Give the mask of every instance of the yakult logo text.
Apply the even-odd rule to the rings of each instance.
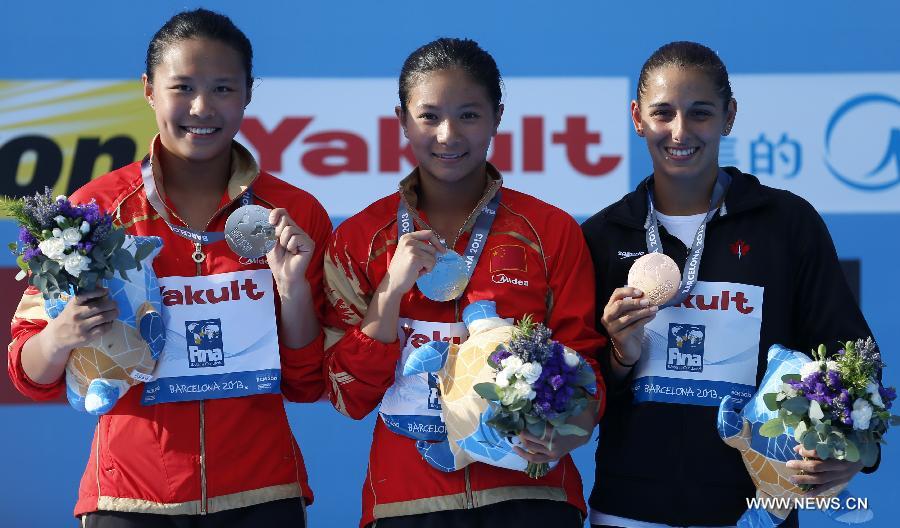
[[[433,341],[443,341],[458,345],[462,344],[462,339],[459,337],[444,337],[439,330],[433,330],[430,336],[422,333],[418,333],[415,327],[409,326],[403,326],[402,329],[406,343],[414,348],[418,348],[427,343]]]
[[[749,305],[749,300],[743,292],[736,292],[733,294],[727,290],[723,290],[721,294],[708,296],[704,295],[688,295],[683,302],[674,306],[683,308],[696,309],[703,311],[710,310],[729,310],[733,308],[744,315],[749,314],[753,312],[755,308]]]
[[[247,278],[242,283],[237,280],[233,280],[227,285],[215,288],[194,290],[190,285],[186,285],[181,289],[167,289],[161,287],[162,302],[164,306],[185,305],[194,305],[217,304],[221,302],[236,301],[242,298],[241,291],[248,298],[255,301],[262,299],[266,293],[258,290],[259,286],[251,279]]]
[[[348,173],[365,173],[370,171],[370,139],[358,133],[347,130],[315,130],[314,116],[287,116],[268,129],[258,117],[246,116],[240,132],[258,153],[260,169],[278,174],[283,171],[283,154],[289,146],[298,143],[304,147],[298,163],[305,172],[315,176],[325,177]],[[589,147],[603,144],[600,130],[590,127],[585,115],[567,115],[562,129],[545,131],[545,118],[541,116],[522,116],[520,136],[515,138],[511,132],[500,132],[495,136],[490,160],[502,173],[517,169],[523,172],[543,172],[545,168],[545,151],[549,137],[549,148],[562,148],[568,162],[574,170],[584,176],[597,177],[606,175],[616,169],[622,160],[622,156],[618,154],[589,155]],[[374,149],[377,153],[377,171],[384,173],[396,173],[401,171],[401,163],[404,159],[410,167],[416,164],[410,145],[403,139],[399,121],[394,117],[379,117]]]

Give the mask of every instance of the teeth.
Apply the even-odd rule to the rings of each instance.
[[[460,158],[465,154],[440,154],[436,153],[435,156],[442,159],[456,159]]]
[[[698,149],[695,147],[693,148],[679,149],[671,148],[667,148],[667,151],[674,156],[688,156],[694,153]]]
[[[198,135],[204,135],[213,133],[217,129],[213,128],[201,128],[189,127],[185,127],[187,131],[193,134]]]

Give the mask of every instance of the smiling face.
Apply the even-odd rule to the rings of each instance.
[[[703,181],[715,178],[718,168],[718,154],[721,135],[729,133],[736,114],[736,104],[733,98],[726,105],[709,75],[695,68],[684,68],[673,66],[662,66],[650,72],[639,102],[633,100],[631,110],[634,126],[639,135],[645,137],[654,167],[654,176],[682,180],[696,179]]]
[[[497,132],[503,108],[502,104],[496,112],[485,87],[476,82],[462,70],[454,68],[423,73],[410,91],[405,111],[397,106],[397,113],[418,164],[421,178],[431,178],[446,183],[467,182],[484,177],[486,158],[491,139]]]
[[[189,39],[175,42],[166,48],[161,61],[154,67],[152,84],[145,74],[143,79],[145,96],[154,109],[162,145],[171,154],[187,161],[207,161],[222,155],[229,155],[232,140],[240,128],[245,107],[249,102],[247,75],[238,52],[226,44],[216,40],[204,39]]]

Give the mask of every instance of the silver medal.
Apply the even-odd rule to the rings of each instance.
[[[268,221],[270,210],[258,205],[243,205],[230,214],[226,221],[225,228],[225,238],[229,246],[237,255],[250,259],[258,259],[270,251],[275,245],[275,227]]]
[[[437,256],[435,266],[430,272],[419,277],[416,283],[423,295],[432,300],[443,302],[455,299],[463,293],[468,283],[468,275],[466,263],[462,256],[451,250]]]

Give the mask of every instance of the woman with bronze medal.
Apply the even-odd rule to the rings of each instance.
[[[500,173],[486,161],[488,148],[502,118],[500,74],[492,57],[471,40],[443,38],[422,46],[408,57],[400,73],[397,115],[418,165],[394,193],[375,202],[339,226],[326,253],[326,290],[331,306],[326,316],[329,338],[326,344],[329,397],[339,411],[357,420],[379,407],[363,495],[361,526],[381,527],[582,526],[584,510],[580,477],[567,452],[588,441],[589,436],[535,437],[522,433],[522,456],[535,463],[560,461],[548,474],[535,480],[524,473],[477,462],[457,470],[441,471],[431,466],[417,447],[447,439],[436,378],[429,373],[404,376],[397,363],[426,342],[440,340],[461,343],[468,335],[460,315],[465,307],[478,300],[495,300],[499,316],[518,320],[528,313],[551,328],[554,338],[591,359],[603,342],[590,327],[593,317],[592,300],[581,293],[593,283],[585,244],[573,219],[554,207],[504,186]],[[595,407],[577,417],[584,429],[592,430],[598,412]]]
[[[332,226],[322,207],[312,196],[260,171],[251,154],[234,140],[253,90],[252,49],[249,40],[226,16],[200,9],[175,15],[154,35],[147,52],[144,94],[155,115],[159,131],[145,159],[98,178],[73,194],[73,203],[94,200],[131,234],[162,237],[163,247],[153,265],[161,287],[166,343],[151,379],[127,393],[99,422],[74,513],[89,527],[200,526],[305,526],[305,505],[312,499],[302,457],[287,422],[283,400],[313,402],[321,396],[323,340],[318,318],[325,301],[321,286],[323,251]],[[78,295],[56,319],[49,320],[39,309],[14,322],[10,370],[19,390],[36,399],[56,398],[64,389],[62,374],[69,352],[103,329],[118,313],[103,288]]]
[[[726,395],[746,400],[756,389],[765,370],[767,349],[775,343],[806,352],[821,344],[867,337],[870,332],[844,278],[825,225],[810,204],[789,192],[765,187],[754,176],[718,164],[720,140],[731,133],[737,110],[724,64],[710,48],[692,42],[673,42],[658,49],[642,67],[631,114],[637,134],[646,139],[654,173],[630,193],[583,224],[597,279],[598,329],[611,339],[600,363],[610,385],[610,402],[600,428],[595,485],[590,497],[592,526],[647,527],[668,526],[732,526],[746,509],[756,491],[738,452],[721,441],[716,426],[719,401]],[[814,451],[800,451],[812,460],[788,462],[807,474],[794,477],[797,483],[813,485],[812,495],[848,481],[862,466],[848,462],[816,460]],[[797,525],[795,514],[784,525]]]

